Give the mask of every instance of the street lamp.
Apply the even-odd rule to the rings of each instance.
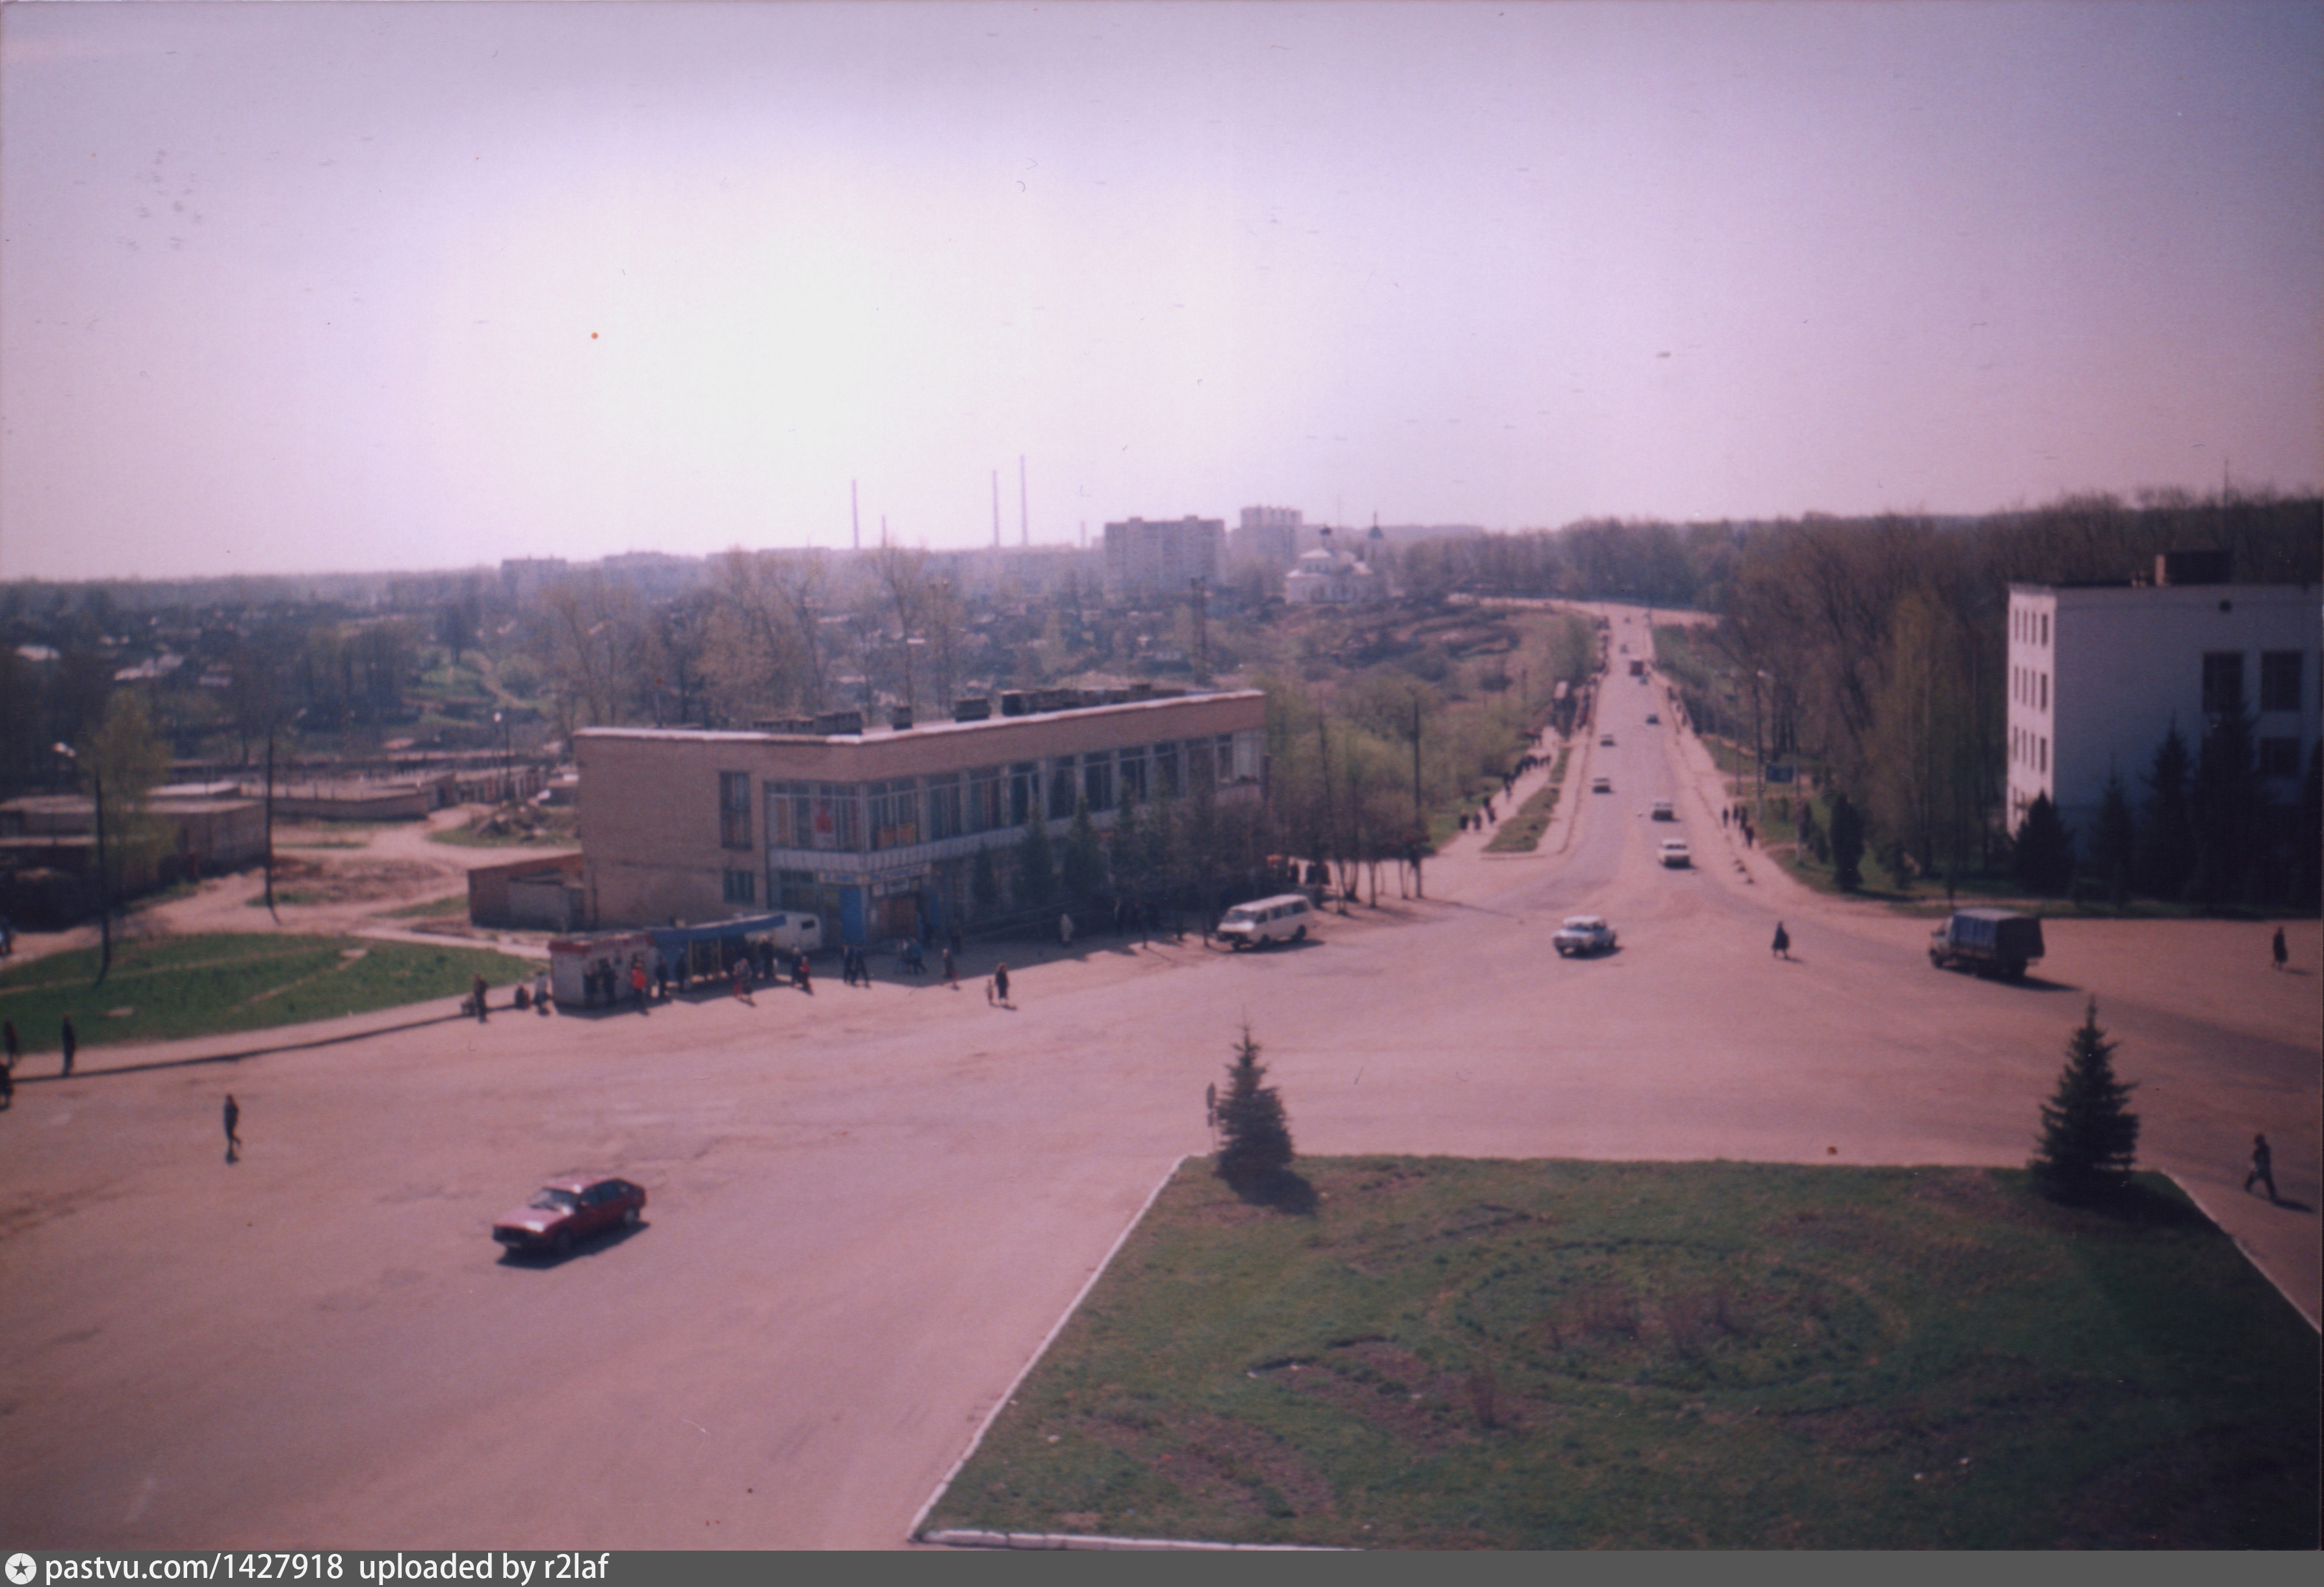
[[[101,773],[93,761],[88,768],[91,778],[95,818],[100,933],[100,965],[95,984],[102,984],[109,971],[111,959],[109,875],[104,817]],[[66,743],[59,742],[52,746],[57,753],[78,765],[81,757]]]
[[[512,725],[504,711],[496,710],[492,720],[503,729],[503,785],[502,804],[512,803],[514,799],[512,757]]]

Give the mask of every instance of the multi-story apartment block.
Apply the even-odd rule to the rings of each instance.
[[[2007,800],[2013,829],[2036,797],[2046,793],[2078,833],[2092,832],[2107,778],[2117,775],[2135,804],[2156,750],[2174,724],[2192,753],[2199,748],[2208,719],[2230,711],[2251,717],[2258,767],[2273,798],[2292,801],[2319,734],[2319,596],[2314,586],[2236,585],[2191,581],[2217,570],[2178,558],[2163,558],[2153,584],[2106,586],[2011,586],[2008,615]]]
[[[1231,552],[1235,560],[1287,568],[1298,556],[1298,538],[1305,519],[1301,511],[1285,507],[1256,506],[1241,508],[1239,525],[1232,534]]]
[[[1137,697],[1128,690],[1093,702],[1078,691],[1002,698],[1003,715],[904,727],[867,733],[853,713],[768,732],[590,728],[576,734],[586,911],[593,926],[698,924],[777,909],[816,912],[826,940],[862,944],[947,929],[967,918],[977,851],[1013,849],[1034,818],[1061,843],[1081,802],[1101,832],[1111,829],[1124,804],[1208,794],[1228,803],[1262,798],[1264,694],[1246,691]],[[1005,852],[993,857],[1004,885],[1014,868]]]
[[[1132,600],[1185,595],[1192,580],[1200,578],[1215,584],[1220,577],[1225,531],[1223,520],[1189,517],[1176,521],[1149,521],[1138,518],[1105,524],[1103,534],[1107,592],[1110,598]]]

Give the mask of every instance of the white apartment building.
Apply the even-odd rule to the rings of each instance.
[[[1214,585],[1220,579],[1225,537],[1224,520],[1189,517],[1177,521],[1149,521],[1136,518],[1104,525],[1105,584],[1110,599],[1182,598],[1195,577]]]
[[[2036,797],[2046,793],[2078,835],[2092,834],[2109,774],[2119,777],[2135,808],[2147,794],[2142,780],[2174,722],[2192,757],[2199,752],[2208,718],[2228,710],[2250,715],[2258,766],[2273,799],[2292,801],[2319,735],[2319,667],[2324,610],[2315,586],[2157,582],[2152,585],[2078,586],[2013,585],[2010,589],[2007,652],[2007,806],[2013,831]]]

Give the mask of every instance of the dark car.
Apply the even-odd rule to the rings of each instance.
[[[625,1179],[574,1177],[551,1182],[537,1192],[526,1205],[500,1218],[493,1226],[493,1239],[512,1252],[552,1252],[562,1257],[576,1243],[618,1226],[637,1223],[646,1203],[645,1189]]]

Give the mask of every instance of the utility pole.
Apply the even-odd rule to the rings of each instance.
[[[1425,898],[1421,879],[1423,850],[1425,846],[1427,829],[1423,804],[1421,758],[1421,710],[1419,698],[1416,693],[1412,701],[1413,780],[1416,835],[1413,845],[1412,859],[1416,897]]]
[[[274,853],[272,844],[272,819],[275,732],[271,721],[267,736],[263,809],[265,832],[264,876],[264,902],[271,917],[278,926],[280,921],[274,900],[273,889]]]

